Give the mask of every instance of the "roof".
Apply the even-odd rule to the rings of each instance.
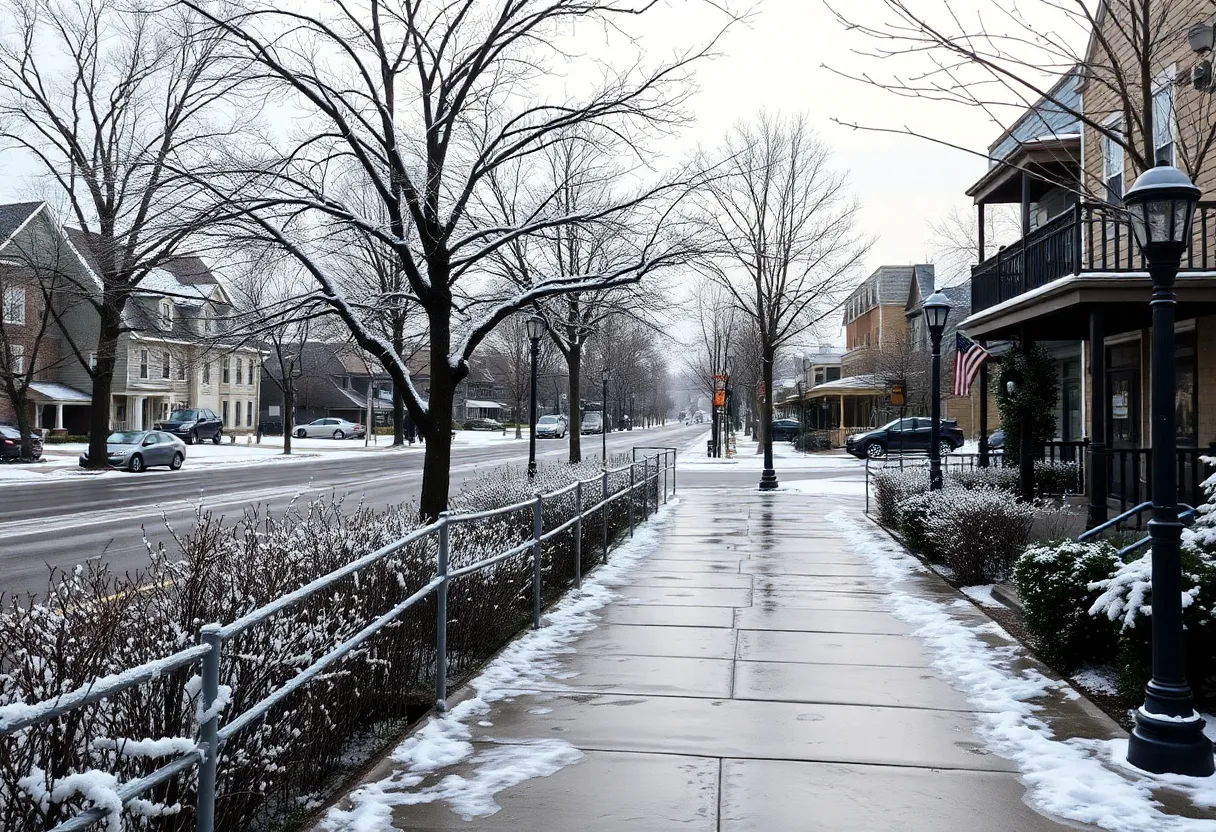
[[[480,400],[468,399],[465,403],[466,407],[480,408],[485,409],[503,409],[504,406],[496,402],[485,400]]]
[[[24,202],[0,205],[0,248],[6,246],[12,238],[43,206],[44,202]]]
[[[29,389],[40,397],[54,402],[73,403],[86,403],[91,402],[91,396],[88,394],[66,385],[55,382],[43,381],[33,381],[28,385]]]
[[[886,379],[876,374],[862,374],[854,376],[850,376],[816,385],[808,392],[807,397],[816,397],[820,395],[840,395],[859,392],[869,394],[885,392],[889,386]]]
[[[346,388],[342,388],[335,383],[334,385],[345,398],[349,399],[352,404],[361,409],[366,409],[368,402],[367,398],[353,390]],[[391,410],[393,406],[392,402],[376,396],[373,396],[371,400],[373,410]]]
[[[1045,95],[1027,109],[989,148],[989,165],[993,168],[1022,145],[1029,143],[1039,143],[1073,134],[1079,139],[1080,121],[1068,110],[1077,111],[1081,108],[1080,79],[1081,74],[1075,66],[1060,77]]]

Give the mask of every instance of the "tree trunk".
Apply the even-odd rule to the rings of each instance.
[[[447,507],[449,492],[453,408],[457,379],[449,362],[450,343],[451,337],[449,316],[450,304],[439,302],[433,308],[438,310],[429,315],[431,379],[426,423],[422,426],[426,439],[420,506],[421,517],[427,521],[434,521]]]
[[[518,399],[514,402],[515,422],[515,439],[522,439],[521,412],[523,409],[523,405],[522,400]],[[531,419],[530,410],[529,412],[529,422]]]
[[[293,380],[289,378],[285,380],[283,391],[284,409],[283,420],[284,442],[284,455],[290,455],[292,451],[292,437],[295,426],[294,421],[294,404],[295,400]]]
[[[580,398],[581,378],[581,343],[575,343],[566,357],[568,372],[569,419],[568,427],[569,433],[569,460],[571,464],[581,463],[581,402]]]
[[[393,400],[393,446],[402,446],[405,442],[405,428],[404,424],[405,418],[404,398],[402,393],[394,383]]]
[[[15,383],[9,397],[15,412],[15,417],[21,437],[21,451],[20,456],[22,460],[32,459],[33,452],[31,419],[26,390],[17,391]]]
[[[92,469],[108,469],[107,438],[110,432],[110,412],[117,345],[121,331],[121,310],[111,298],[105,298],[100,311],[100,326],[97,347],[96,369],[93,373],[89,426],[88,467]]]

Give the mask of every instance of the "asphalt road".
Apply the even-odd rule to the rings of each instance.
[[[234,518],[253,505],[279,509],[294,496],[330,493],[377,508],[417,498],[420,488],[423,453],[368,453],[365,457],[190,469],[188,465],[179,472],[160,470],[93,480],[87,477],[36,483],[22,481],[0,486],[0,594],[43,594],[50,568],[68,569],[91,558],[103,558],[119,573],[141,569],[147,558],[145,538],[152,544],[171,539],[165,522],[179,529],[190,527],[197,507]],[[476,473],[495,466],[527,461],[527,441],[454,448],[451,481],[454,490]],[[646,431],[616,432],[608,434],[608,453],[620,453],[640,445],[670,445],[683,450],[707,432],[705,425],[676,425]],[[565,441],[547,440],[538,443],[538,458],[555,461],[564,459],[569,451]],[[584,436],[584,459],[599,459],[600,436]]]

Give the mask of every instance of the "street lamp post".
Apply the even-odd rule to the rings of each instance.
[[[1192,218],[1201,193],[1187,176],[1173,166],[1162,163],[1142,174],[1124,198],[1135,238],[1146,261],[1152,282],[1151,402],[1150,407],[1152,455],[1151,460],[1152,518],[1148,524],[1151,542],[1152,630],[1152,677],[1146,686],[1144,703],[1135,713],[1127,759],[1134,766],[1151,772],[1210,777],[1214,772],[1213,745],[1203,734],[1204,721],[1194,711],[1192,693],[1186,681],[1184,661],[1185,631],[1182,617],[1180,540],[1182,525],[1178,518],[1176,445],[1175,296],[1174,286],[1182,255],[1190,242]]]
[[[939,490],[942,486],[941,457],[941,438],[940,434],[941,418],[940,363],[942,335],[952,307],[944,293],[937,291],[923,302],[923,311],[931,339],[932,352],[931,393],[931,422],[929,456],[930,466],[930,490]]]
[[[602,374],[602,410],[601,433],[602,456],[604,468],[608,465],[606,449],[606,437],[608,429],[608,414],[607,409],[609,374],[609,368],[605,365]]]
[[[536,430],[538,401],[537,378],[539,343],[545,328],[544,320],[537,316],[533,316],[528,319],[526,323],[527,332],[530,343],[530,426],[528,476],[530,480],[534,478],[536,473]]]

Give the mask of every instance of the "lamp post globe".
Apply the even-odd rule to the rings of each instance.
[[[1182,529],[1177,506],[1177,444],[1175,348],[1175,283],[1182,256],[1191,240],[1191,223],[1201,193],[1184,173],[1170,165],[1160,164],[1142,174],[1124,198],[1136,241],[1145,259],[1152,282],[1151,387],[1150,412],[1152,456],[1151,471],[1152,518],[1148,524],[1151,543],[1151,615],[1152,677],[1146,686],[1144,704],[1134,712],[1135,725],[1129,739],[1127,760],[1134,766],[1155,773],[1207,776],[1214,774],[1213,746],[1203,733],[1204,722],[1194,710],[1192,692],[1187,683],[1184,659],[1186,636],[1182,618],[1180,541]]]
[[[529,422],[529,459],[527,468],[529,479],[534,479],[536,472],[536,429],[538,404],[537,375],[539,344],[545,330],[545,324],[543,319],[537,316],[532,316],[526,322],[526,329],[530,344],[530,399]]]
[[[940,379],[941,341],[952,307],[946,295],[939,291],[930,295],[922,304],[924,319],[930,336],[932,361],[931,382],[931,420],[929,453],[930,469],[930,490],[939,490],[942,486],[941,459],[941,386]]]

